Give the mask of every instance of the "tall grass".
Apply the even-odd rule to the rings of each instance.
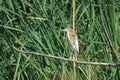
[[[67,27],[72,26],[72,1],[68,0],[17,0],[1,0],[0,3],[0,80],[74,80],[73,67],[71,62],[66,62],[54,59],[51,59],[44,57],[33,55],[25,55],[18,52],[13,49],[13,45],[19,49],[28,50],[34,52],[38,52],[50,55],[61,56],[61,57],[70,58],[71,54],[68,49],[67,44],[66,35],[58,30]],[[76,19],[75,19],[79,41],[80,51],[78,56],[78,60],[84,61],[103,62],[107,62],[114,63],[116,58],[113,57],[113,52],[110,48],[103,30],[101,26],[100,14],[99,9],[99,1],[87,0],[76,0],[76,14],[75,12]],[[107,2],[103,0],[102,2],[103,10],[103,17],[105,21],[105,25],[110,38],[118,56],[120,56],[119,51],[120,53],[120,37],[119,39],[120,31],[120,11],[119,0],[113,0],[115,1],[108,0]],[[77,64],[76,71],[77,76],[77,80],[97,80],[95,79],[102,80],[120,80],[120,68],[118,67],[101,66],[85,65]],[[41,19],[31,18],[27,18],[31,16],[32,17],[42,18]]]

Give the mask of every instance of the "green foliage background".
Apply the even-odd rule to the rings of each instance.
[[[59,56],[67,58],[70,58],[71,54],[67,46],[66,34],[59,31],[64,28],[72,25],[72,0],[0,0],[0,80],[73,80],[73,64],[70,62],[66,62],[59,60],[33,55],[27,55],[21,54],[13,49],[13,45],[19,49],[28,50],[34,52],[44,53],[45,54]],[[101,26],[100,14],[99,9],[99,0],[76,0],[76,17],[75,22],[77,30],[79,41],[80,51],[78,56],[78,60],[83,61],[104,62],[115,63],[117,58],[113,57],[113,53],[110,48],[103,30]],[[116,51],[118,56],[120,56],[120,19],[120,0],[102,0],[103,12],[103,17],[105,21],[105,25],[110,38]],[[77,64],[77,80],[120,80],[120,67],[101,66],[85,65],[81,64]],[[42,19],[30,18],[30,17],[36,17]]]

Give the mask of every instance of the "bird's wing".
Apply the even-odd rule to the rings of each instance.
[[[79,52],[79,49],[78,38],[76,37],[77,38],[75,42],[75,44],[77,52]]]

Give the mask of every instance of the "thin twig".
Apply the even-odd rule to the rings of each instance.
[[[13,46],[14,49],[19,52],[25,54],[32,54],[45,57],[52,58],[56,59],[61,60],[72,62],[74,62],[80,64],[90,65],[94,65],[107,66],[120,66],[120,63],[116,64],[118,63],[114,64],[116,63],[110,63],[96,62],[86,62],[74,60],[69,59],[61,57],[56,56],[48,55],[44,53],[40,53],[32,52],[28,51],[20,50]]]
[[[72,23],[73,27],[72,25],[74,31],[75,29],[75,0],[72,0],[73,10],[72,14],[73,12]]]
[[[7,24],[20,18],[24,18],[34,20],[44,21],[47,20],[48,22],[49,19],[39,17],[31,16],[21,16],[23,17],[14,18],[8,21],[5,25],[7,25]]]
[[[100,16],[102,24],[102,27],[106,36],[108,42],[111,49],[115,55],[115,56],[119,62],[120,62],[119,58],[113,45],[110,39],[107,31],[105,25],[104,20],[102,16],[103,15],[102,12],[102,1],[100,0]]]
[[[72,0],[73,11],[72,24],[73,29],[75,32],[75,4],[76,0]],[[74,74],[74,80],[76,80],[76,64],[77,63],[73,62],[73,66]],[[74,56],[73,59],[74,60],[75,60]]]
[[[76,80],[77,76],[76,75],[76,62],[73,62],[73,66],[74,74],[74,80]],[[73,57],[73,60],[76,60],[77,57]]]

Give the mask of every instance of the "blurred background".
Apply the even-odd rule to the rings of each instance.
[[[26,50],[33,52],[37,52],[61,57],[66,58],[70,58],[71,54],[68,48],[66,33],[60,32],[60,30],[70,26],[72,26],[72,0],[0,0],[0,80],[74,80],[73,70],[73,66],[72,62],[67,62],[50,58],[27,54],[27,55],[21,53],[16,51],[13,47],[14,46],[19,49]],[[99,0],[76,0],[75,21],[75,29],[79,39],[79,50],[78,61],[102,62],[117,63],[116,58],[108,43],[107,39],[101,24],[102,24],[100,17],[100,11],[99,7],[100,3]],[[103,17],[106,29],[110,39],[115,49],[118,57],[120,54],[120,0],[102,0]],[[77,80],[120,80],[120,67],[102,66],[91,65],[77,64],[76,71],[77,76]]]

